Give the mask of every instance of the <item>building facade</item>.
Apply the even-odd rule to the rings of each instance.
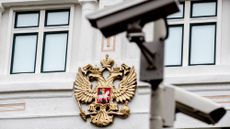
[[[79,110],[73,95],[73,85],[78,67],[80,67],[90,64],[100,65],[100,60],[104,58],[106,54],[115,60],[117,64],[126,63],[135,67],[138,74],[140,61],[140,52],[135,44],[129,43],[124,33],[105,39],[100,32],[92,28],[84,16],[101,8],[108,8],[124,0],[64,0],[1,0],[0,3],[0,110],[0,129],[79,129],[98,128],[82,120],[79,115]],[[205,0],[201,1],[185,0],[180,3],[181,12],[168,17],[170,37],[166,42],[165,65],[165,82],[176,85],[180,87],[215,101],[221,104],[228,110],[230,109],[230,70],[229,42],[230,24],[230,0]],[[136,95],[130,104],[131,114],[127,119],[119,119],[115,118],[114,124],[107,128],[136,128],[149,129],[151,124],[150,106],[151,90],[149,85],[138,81]],[[230,116],[228,113],[216,126],[210,126],[181,114],[176,114],[175,128],[205,128],[230,127]],[[160,30],[153,22],[144,27],[147,41],[157,39]]]

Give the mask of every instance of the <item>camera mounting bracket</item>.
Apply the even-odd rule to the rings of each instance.
[[[168,29],[168,24],[166,18],[163,18],[165,25],[166,29],[166,33],[165,37],[163,37],[159,38],[159,41],[155,42],[151,41],[153,42],[147,43],[145,40],[145,36],[142,30],[143,27],[140,20],[129,24],[127,30],[127,37],[130,42],[135,42],[140,50],[144,59],[141,58],[141,73],[140,80],[145,81],[151,84],[153,90],[154,90],[158,87],[159,83],[161,83],[163,79],[163,70],[164,46],[164,42],[168,37],[169,36]]]

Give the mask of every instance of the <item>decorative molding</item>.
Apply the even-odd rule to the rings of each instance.
[[[217,103],[218,103],[226,108],[230,109],[228,108],[230,108],[229,103],[230,105],[230,95],[217,95],[213,96],[202,96],[209,99]]]
[[[225,83],[229,83],[230,81],[230,67],[227,65],[213,65],[207,66],[209,65],[202,66],[202,65],[200,66],[193,66],[175,67],[166,67],[165,70],[165,82],[173,84],[184,85],[184,84],[188,85],[193,84],[204,84]]]
[[[99,2],[96,0],[79,0],[80,5],[82,6],[82,10],[95,10],[96,8],[96,4]]]
[[[230,95],[220,95],[216,96],[203,96],[203,97],[211,99],[230,99]]]
[[[77,0],[80,2],[78,3],[90,2],[96,2],[97,4],[98,0]]]
[[[102,36],[101,51],[102,52],[114,52],[115,50],[116,45],[115,47],[116,44],[116,36],[111,37],[107,38],[105,38]]]
[[[8,92],[6,93],[16,92],[21,93],[19,92],[42,91],[72,91],[73,87],[73,82],[76,73],[67,73],[60,75],[60,72],[59,75],[55,74],[51,74],[34,76],[34,77],[29,74],[27,75],[29,76],[23,75],[19,75],[21,76],[16,75],[12,76],[0,76],[0,93]],[[139,94],[145,94],[146,92],[150,87],[148,83],[138,82],[137,88],[139,88],[140,89],[136,92]],[[27,78],[27,80],[24,79]]]
[[[193,75],[187,76],[167,76],[167,75],[166,73],[165,82],[172,84],[179,85],[189,85],[194,84],[192,85],[207,84],[213,84],[226,83],[230,83],[230,75],[222,74],[210,75],[208,74],[204,76],[205,75],[201,75],[191,76]]]
[[[6,0],[2,2],[1,2],[4,8],[5,7],[12,7],[16,5],[17,6],[27,6],[42,5],[46,5],[61,4],[75,4],[79,3],[78,0]]]
[[[4,112],[19,111],[24,111],[25,109],[25,103],[7,103],[3,104],[0,104],[0,112]]]

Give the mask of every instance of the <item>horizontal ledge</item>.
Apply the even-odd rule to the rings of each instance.
[[[173,67],[166,67],[165,70],[165,81],[168,83],[181,85],[184,84],[198,84],[223,83],[229,83],[230,81],[230,65],[199,65],[195,66],[191,66]]]
[[[62,90],[60,91],[67,90],[72,90],[73,88],[73,82],[63,81],[54,81],[56,82],[51,81],[49,82],[22,82],[6,83],[0,83],[0,93],[3,92],[17,92],[34,91],[57,91]]]
[[[2,6],[7,8],[8,7],[23,6],[34,5],[32,6],[37,5],[43,5],[58,4],[66,4],[75,3],[79,3],[79,1],[77,0],[9,0],[1,2],[0,3],[1,5],[2,3]]]
[[[74,113],[76,114],[62,114],[52,115],[54,114],[50,115],[49,114],[43,115],[34,115],[20,116],[6,117],[2,117],[4,116],[0,117],[0,120],[15,119],[24,119],[39,118],[46,118],[61,117],[80,117],[80,114],[78,113]],[[130,115],[146,114],[149,114],[150,116],[150,112],[130,112]]]
[[[165,82],[172,84],[178,85],[189,84],[207,84],[224,83],[230,83],[230,74],[222,74],[210,75],[206,74],[208,75],[193,75],[177,76],[166,76],[165,78]]]
[[[38,75],[30,76],[32,75],[24,75],[20,76],[18,75],[4,76],[0,76],[0,93],[11,92],[16,92],[43,91],[69,91],[73,90],[73,84],[75,80],[75,73],[65,73],[63,74],[56,74]],[[150,85],[147,83],[141,82],[137,82],[138,86],[136,86],[140,89],[146,89],[150,88]]]

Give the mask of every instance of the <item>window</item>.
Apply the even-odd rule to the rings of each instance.
[[[169,26],[169,37],[166,42],[165,49],[165,66],[180,66],[203,65],[212,65],[216,64],[216,53],[217,19],[217,0],[207,0],[203,1],[185,1],[179,4],[180,12],[169,16],[168,18]]]
[[[190,33],[190,53],[189,63],[190,65],[201,64],[215,64],[215,41],[216,23],[209,23],[205,24],[191,24],[190,27],[191,32]]]
[[[182,64],[182,54],[183,38],[183,25],[171,25],[173,26],[169,26],[169,32],[170,34],[168,39],[165,43],[165,58],[163,58],[168,60],[165,60],[165,65],[168,66],[181,66]]]
[[[207,0],[205,1],[192,1],[191,4],[191,17],[195,18],[196,17],[209,17],[216,16],[217,14],[217,4],[216,0]]]
[[[31,27],[38,27],[39,25],[39,11],[35,11],[33,12],[23,12],[25,13],[21,12],[16,12],[15,23],[15,28]]]
[[[69,23],[69,10],[61,10],[57,11],[49,10],[50,11],[46,11],[46,17],[45,26],[57,26],[68,25]]]
[[[37,33],[28,33],[26,34],[15,34],[14,37],[13,49],[12,66],[11,73],[34,73],[35,71],[36,52],[37,44]]]
[[[69,29],[70,9],[63,9],[59,10],[45,10],[21,12],[17,11],[14,12],[15,16],[14,20],[13,37],[12,57],[11,62],[11,67],[10,72],[11,74],[20,73],[37,73],[42,72],[40,73],[51,72],[65,72],[66,70],[67,53],[68,45]]]
[[[68,32],[46,32],[44,38],[43,51],[42,70],[40,71],[44,72],[61,71],[65,71],[66,60],[67,44],[68,36]]]

